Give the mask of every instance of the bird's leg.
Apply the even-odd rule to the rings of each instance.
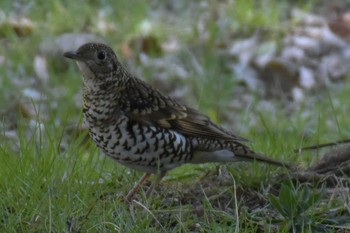
[[[126,199],[128,202],[132,202],[131,201],[136,193],[139,191],[143,183],[150,177],[151,173],[145,173],[140,179],[128,193],[126,197]]]
[[[146,193],[146,197],[149,198],[151,197],[154,190],[158,185],[163,177],[165,176],[166,172],[164,171],[159,171],[161,172],[157,175],[156,179],[151,185],[148,189]]]

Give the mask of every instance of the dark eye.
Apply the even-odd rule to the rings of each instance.
[[[105,51],[99,51],[97,55],[97,58],[100,60],[104,60],[106,58],[106,54]]]

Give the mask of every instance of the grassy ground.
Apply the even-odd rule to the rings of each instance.
[[[293,150],[303,146],[347,138],[349,134],[348,100],[350,87],[347,80],[340,85],[331,84],[322,90],[308,93],[306,100],[295,107],[292,113],[286,114],[285,102],[274,99],[268,101],[279,110],[273,111],[263,110],[260,93],[249,93],[253,100],[250,105],[235,111],[228,107],[241,88],[233,73],[225,69],[222,57],[218,51],[219,45],[230,40],[232,34],[249,35],[260,29],[269,31],[268,36],[278,39],[284,28],[280,22],[287,16],[288,10],[293,1],[264,1],[260,4],[250,1],[236,1],[228,4],[217,2],[196,2],[178,1],[166,4],[161,1],[142,2],[126,1],[111,2],[79,1],[40,1],[24,2],[2,1],[0,11],[3,23],[0,27],[1,42],[0,53],[0,96],[1,118],[0,153],[0,232],[234,232],[290,232],[342,232],[349,231],[350,202],[346,188],[350,181],[344,176],[332,185],[320,182],[301,182],[283,169],[256,163],[187,165],[170,172],[165,178],[153,198],[149,200],[141,193],[131,206],[125,203],[123,197],[142,174],[115,163],[101,154],[92,142],[86,139],[86,132],[78,130],[81,125],[81,78],[75,66],[65,61],[61,55],[44,55],[48,70],[48,79],[42,78],[35,69],[33,62],[42,52],[41,45],[54,40],[63,33],[89,32],[103,36],[134,72],[168,93],[179,89],[181,99],[211,116],[214,120],[234,129],[239,134],[254,141],[251,147],[281,160],[297,162],[303,168],[307,167],[324,152],[296,154]],[[158,44],[174,38],[181,48],[174,52],[155,52],[148,60],[161,62],[159,66],[145,62],[137,55],[140,51],[131,46],[133,54],[128,57],[124,44],[146,34],[153,36]],[[33,22],[28,32],[20,36],[7,20],[15,16],[25,16]],[[187,70],[185,78],[172,68],[176,65]],[[314,2],[302,3],[298,6],[304,9],[312,9]],[[220,20],[216,19],[218,11],[224,11],[227,17]],[[24,90],[35,91],[37,97]],[[205,30],[200,26],[205,23]]]

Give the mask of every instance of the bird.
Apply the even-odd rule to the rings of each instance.
[[[125,166],[145,173],[126,196],[126,201],[131,201],[151,174],[155,174],[156,178],[145,194],[150,197],[154,189],[169,170],[188,163],[195,164],[218,162],[258,161],[290,169],[294,169],[294,165],[273,159],[263,154],[255,152],[246,144],[248,140],[235,134],[212,121],[209,117],[197,110],[180,103],[144,81],[136,77],[123,66],[112,49],[105,44],[91,42],[80,46],[76,51],[69,51],[62,54],[67,58],[75,60],[78,67],[83,77],[83,124],[87,126],[91,138],[104,154]]]

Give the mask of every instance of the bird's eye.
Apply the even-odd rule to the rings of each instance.
[[[106,58],[106,54],[105,51],[99,51],[97,55],[97,58],[100,60],[104,60]]]

